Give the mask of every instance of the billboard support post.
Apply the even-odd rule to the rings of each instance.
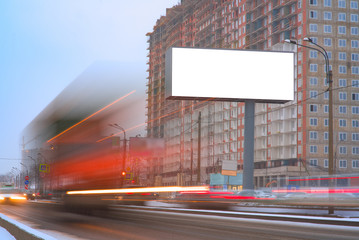
[[[255,101],[253,100],[246,100],[245,103],[245,117],[244,140],[244,150],[243,173],[243,189],[254,189],[254,180],[253,182],[254,174],[254,123],[255,105]]]

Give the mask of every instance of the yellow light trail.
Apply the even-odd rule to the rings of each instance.
[[[142,193],[157,192],[155,193],[162,192],[180,192],[184,191],[188,192],[197,191],[208,191],[210,187],[206,186],[191,186],[187,187],[175,186],[172,186],[168,187],[155,187],[135,188],[113,189],[107,189],[87,190],[71,191],[67,191],[66,194],[71,195],[76,195],[103,194],[109,194],[128,193]]]
[[[135,92],[137,90],[134,90],[119,98],[113,102],[102,108],[96,112],[87,117],[79,122],[68,128],[62,132],[52,138],[47,141],[48,143],[52,141],[62,135],[75,127],[79,125],[90,118],[99,113],[108,108],[114,104],[122,100]]]

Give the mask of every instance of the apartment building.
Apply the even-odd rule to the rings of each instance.
[[[222,48],[256,50],[296,51],[296,60],[295,100],[282,105],[274,104],[256,104],[255,129],[255,187],[263,187],[271,182],[282,186],[289,176],[323,175],[328,173],[328,96],[324,57],[318,52],[301,46],[285,43],[284,39],[294,39],[300,44],[309,44],[301,40],[306,36],[327,50],[333,75],[334,117],[334,173],[359,173],[359,68],[358,1],[332,0],[205,0],[191,1],[183,0],[180,4],[168,9],[166,15],[159,18],[152,32],[148,34],[149,51],[147,93],[147,136],[165,138],[166,144],[166,157],[156,160],[162,164],[161,172],[157,173],[163,185],[181,184],[185,185],[205,183],[209,184],[210,174],[220,172],[222,162],[226,160],[237,161],[238,171],[242,170],[243,163],[244,129],[244,104],[239,102],[209,102],[164,100],[165,52],[170,46],[183,47]]]

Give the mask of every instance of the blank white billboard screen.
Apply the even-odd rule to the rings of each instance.
[[[166,98],[171,99],[192,99],[215,98],[219,100],[234,101],[255,100],[258,102],[279,103],[283,103],[294,99],[294,52],[288,52],[258,51],[240,50],[183,48],[170,48],[166,54]]]

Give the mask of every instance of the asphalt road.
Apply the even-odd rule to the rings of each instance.
[[[44,204],[30,203],[22,206],[4,205],[0,205],[0,212],[8,216],[29,226],[40,230],[59,239],[130,239],[139,240],[162,239],[179,239],[183,240],[188,239],[247,239],[290,239],[294,240],[305,239],[358,239],[359,233],[359,226],[343,226],[313,223],[305,221],[297,222],[268,219],[260,219],[229,216],[210,213],[205,214],[187,213],[179,211],[172,212],[129,208],[114,209],[107,213],[95,213],[95,215],[83,215],[64,212],[58,208],[51,207],[51,204]]]

